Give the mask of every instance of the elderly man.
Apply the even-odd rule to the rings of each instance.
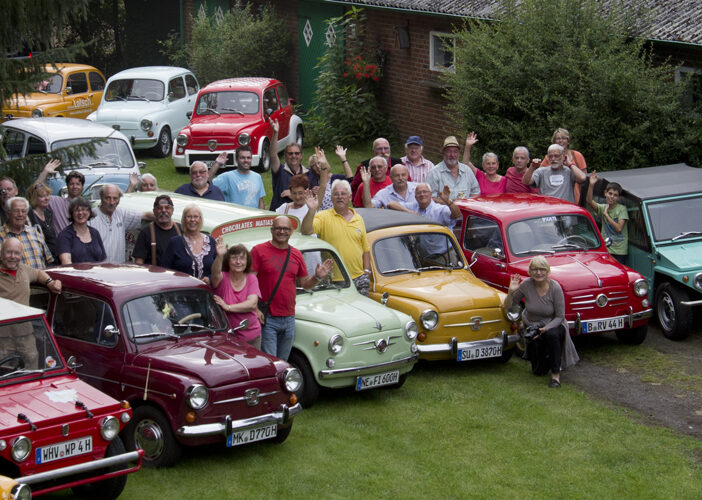
[[[7,219],[7,214],[5,210],[6,203],[9,199],[18,196],[18,190],[15,182],[12,178],[8,177],[4,177],[0,179],[0,224],[4,224]]]
[[[182,234],[182,230],[179,223],[172,221],[174,208],[172,200],[170,196],[163,194],[156,197],[153,206],[153,212],[155,220],[141,230],[137,238],[132,254],[137,264],[146,264],[161,265],[161,257],[171,238]]]
[[[348,205],[352,194],[349,183],[344,180],[337,180],[332,183],[331,189],[333,208],[317,212],[320,203],[319,196],[309,195],[307,202],[309,209],[302,222],[301,230],[303,234],[311,234],[315,233],[322,239],[333,245],[339,252],[350,273],[356,287],[361,294],[368,296],[369,291],[370,257],[370,246],[367,239],[365,225],[360,215]]]
[[[279,216],[274,219],[271,229],[272,240],[255,246],[251,249],[252,269],[258,278],[262,298],[268,305],[261,331],[261,351],[287,361],[294,341],[295,319],[296,283],[303,288],[311,288],[315,283],[328,275],[332,268],[333,263],[331,259],[317,265],[314,275],[309,276],[302,253],[287,243],[293,231],[290,217]]]
[[[135,192],[144,192],[157,191],[158,189],[157,180],[155,176],[149,173],[146,173],[141,176],[135,173],[130,175],[130,183],[125,193]]]
[[[522,179],[527,169],[530,162],[529,150],[523,146],[519,146],[514,149],[512,158],[513,162],[513,166],[508,168],[505,174],[506,182],[505,193],[514,193],[527,192],[538,193],[538,189],[530,187],[522,183]]]
[[[575,182],[581,183],[586,181],[587,177],[585,173],[574,163],[567,163],[563,146],[556,144],[552,144],[548,149],[549,166],[540,166],[540,160],[534,159],[521,180],[524,185],[538,188],[541,194],[562,199],[575,204],[574,189]]]
[[[450,195],[450,199],[465,198],[480,195],[480,190],[478,182],[469,166],[458,161],[460,151],[458,141],[455,136],[450,136],[445,139],[443,147],[443,161],[437,164],[435,168],[431,170],[427,176],[427,184],[431,187],[434,199],[438,203],[446,203],[439,195],[443,191],[445,186],[449,187]]]
[[[418,183],[415,188],[413,201],[405,205],[395,202],[389,204],[387,208],[412,213],[426,217],[431,220],[452,229],[458,219],[461,219],[462,215],[460,210],[456,204],[450,198],[449,186],[445,186],[439,196],[444,203],[438,203],[433,200],[431,189],[427,183]]]
[[[154,214],[150,212],[137,212],[123,209],[118,207],[122,194],[121,190],[114,184],[104,184],[99,191],[101,202],[97,209],[93,209],[94,217],[88,221],[88,226],[92,227],[98,231],[102,240],[106,253],[106,261],[115,263],[126,262],[126,232],[131,231],[140,227],[142,219],[149,221],[154,220]]]
[[[69,172],[65,179],[67,190],[67,197],[51,195],[49,205],[53,215],[51,225],[57,235],[69,224],[69,219],[68,208],[72,200],[77,197],[82,195],[85,182],[85,176],[76,170]],[[60,160],[52,160],[47,163],[42,171],[33,185],[43,184],[48,176],[56,174],[56,170],[60,165]]]
[[[51,253],[40,230],[35,226],[27,225],[28,213],[31,208],[29,203],[25,198],[19,197],[13,197],[6,202],[5,207],[8,217],[6,222],[0,229],[0,242],[12,237],[16,238],[21,242],[22,248],[22,264],[37,269],[44,269],[55,262],[54,258]]]
[[[408,170],[406,166],[399,164],[392,166],[390,176],[392,184],[381,189],[371,198],[368,186],[370,178],[369,173],[364,173],[363,204],[364,208],[389,208],[389,204],[398,203],[405,207],[409,203],[414,203],[416,183],[408,182]]]
[[[273,132],[271,140],[271,153],[272,195],[270,210],[274,211],[282,204],[291,202],[289,187],[290,180],[294,175],[307,174],[308,169],[302,165],[302,151],[300,145],[296,143],[292,143],[287,145],[284,152],[285,156],[285,163],[281,164],[277,152],[279,125],[275,119],[270,121]]]
[[[428,160],[423,157],[423,142],[420,136],[410,136],[405,143],[405,148],[406,156],[402,157],[402,162],[408,169],[409,175],[413,182],[418,183],[422,183],[426,181],[426,177],[429,171],[435,167],[434,163]]]
[[[387,175],[387,171],[388,167],[385,159],[381,156],[376,156],[370,160],[368,167],[362,166],[360,168],[363,183],[353,197],[353,205],[360,208],[364,206],[363,198],[364,196],[364,190],[367,190],[370,199],[379,191],[385,187],[391,185],[392,181]],[[369,181],[363,181],[364,178]]]
[[[372,151],[374,157],[381,156],[386,160],[386,165],[388,171],[392,165],[402,163],[402,158],[391,157],[391,150],[390,145],[387,139],[380,137],[373,141]],[[357,168],[351,186],[354,197],[360,189],[362,180],[361,175],[361,167],[368,167],[373,157],[363,161]]]
[[[190,174],[191,182],[180,186],[174,191],[177,193],[192,196],[197,198],[201,198],[219,201],[225,201],[224,195],[219,188],[208,181],[208,169],[205,163],[198,161],[194,161],[190,167]]]
[[[252,149],[248,146],[240,146],[235,151],[237,169],[214,177],[220,166],[225,165],[227,158],[227,152],[221,152],[210,171],[210,179],[222,192],[227,202],[233,203],[254,208],[264,209],[265,190],[261,176],[255,172],[251,171],[252,157]]]

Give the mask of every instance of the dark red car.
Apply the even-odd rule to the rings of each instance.
[[[60,348],[65,355],[75,356],[80,377],[95,387],[115,397],[129,401],[134,409],[133,419],[123,433],[127,449],[142,448],[146,465],[167,466],[177,461],[182,446],[222,443],[229,447],[266,439],[283,442],[292,429],[292,417],[302,410],[294,393],[301,382],[301,373],[283,361],[267,355],[233,338],[230,325],[205,284],[190,276],[156,267],[107,264],[77,264],[50,269],[49,274],[63,283],[63,294],[49,297],[48,311]]]
[[[126,483],[126,474],[138,470],[141,465],[141,451],[126,452],[118,433],[130,422],[132,413],[126,400],[121,403],[80,380],[62,357],[41,310],[0,298],[0,341],[3,353],[0,362],[0,475],[12,477],[19,483],[12,498],[27,498],[27,491],[20,490],[30,488],[37,495],[72,487],[77,496],[106,500],[118,498]]]
[[[543,255],[550,264],[552,277],[562,286],[565,295],[566,315],[572,335],[614,331],[621,342],[640,344],[646,337],[648,319],[653,314],[648,299],[648,284],[641,274],[621,264],[611,256],[591,215],[587,210],[556,198],[523,193],[485,196],[456,201],[463,214],[463,225],[454,230],[467,258],[473,261],[471,269],[478,278],[503,291],[507,290],[511,275],[515,273],[527,277],[529,260],[536,255]]]

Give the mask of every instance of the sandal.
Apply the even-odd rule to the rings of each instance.
[[[560,382],[552,378],[548,385],[549,388],[560,388],[561,386]]]

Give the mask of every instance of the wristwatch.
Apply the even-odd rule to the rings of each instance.
[[[46,286],[54,280],[50,277],[46,279],[44,283],[45,285]]]

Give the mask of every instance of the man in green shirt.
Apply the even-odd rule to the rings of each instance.
[[[605,192],[606,204],[599,204],[593,201],[592,196],[594,185],[599,180],[594,170],[590,175],[589,186],[587,194],[587,203],[596,214],[602,218],[601,232],[603,237],[611,239],[612,243],[607,250],[622,264],[627,264],[628,246],[628,238],[627,227],[628,215],[626,206],[619,204],[622,189],[620,185],[614,182],[610,183],[606,186]]]

